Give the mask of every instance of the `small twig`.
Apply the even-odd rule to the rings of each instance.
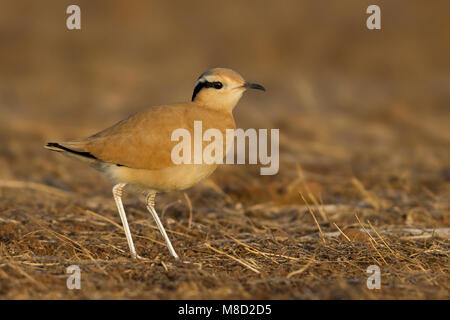
[[[168,268],[166,264],[165,265],[164,261],[160,261],[161,264],[164,268],[166,272],[168,272]]]
[[[231,255],[225,252],[220,250],[213,247],[208,243],[205,243],[205,246],[215,252],[226,256],[237,262],[246,267],[252,271],[258,274],[260,274],[260,271],[256,269],[247,263],[242,260]]]
[[[118,228],[118,229],[123,230],[123,227],[119,225],[119,224],[108,218],[102,215],[88,209],[83,209],[79,207],[78,207],[83,213],[94,216],[101,219],[106,221]]]

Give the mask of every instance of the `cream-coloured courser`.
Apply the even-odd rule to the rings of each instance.
[[[225,135],[225,129],[236,129],[232,111],[246,89],[255,89],[266,90],[260,85],[246,82],[239,74],[232,70],[223,68],[216,68],[207,71],[201,75],[195,85],[191,102],[153,107],[129,117],[102,131],[87,138],[68,142],[48,143],[45,147],[86,162],[109,176],[116,184],[113,188],[113,194],[120,216],[131,253],[133,257],[137,257],[121,198],[123,189],[127,184],[146,193],[146,204],[167,244],[170,252],[177,259],[179,259],[154,208],[155,193],[186,189],[207,177],[216,169],[217,165],[213,164],[174,164],[171,158],[172,149],[178,142],[170,140],[173,131],[181,128],[189,130],[193,138],[194,121],[202,121],[203,130],[214,128],[219,130]]]

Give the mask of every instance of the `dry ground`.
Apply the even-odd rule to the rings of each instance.
[[[152,299],[329,299],[449,299],[450,161],[450,91],[449,60],[450,26],[447,1],[381,1],[383,24],[382,31],[365,30],[365,9],[371,3],[363,1],[285,1],[281,3],[257,1],[209,3],[199,1],[161,2],[79,1],[83,14],[82,31],[65,31],[65,9],[71,2],[58,1],[42,3],[22,1],[1,4],[0,19],[0,299],[105,299],[139,298]],[[45,141],[86,136],[148,106],[188,100],[197,75],[217,64],[238,70],[248,79],[266,85],[267,94],[247,93],[234,113],[239,127],[280,128],[280,173],[275,176],[260,176],[258,166],[228,166],[218,169],[211,178],[185,192],[158,195],[157,208],[182,261],[173,261],[139,195],[127,193],[124,200],[138,253],[148,260],[131,260],[111,193],[111,184],[92,168],[43,149]],[[66,267],[75,264],[82,268],[82,290],[66,289]],[[367,266],[378,265],[381,270],[381,290],[366,289]]]

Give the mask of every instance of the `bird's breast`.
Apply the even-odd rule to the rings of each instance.
[[[217,167],[215,164],[211,165],[202,164],[198,165],[193,164],[189,165],[185,164],[174,166],[156,170],[137,169],[121,166],[111,166],[106,168],[106,172],[114,181],[131,185],[139,189],[148,190],[153,190],[159,192],[165,192],[186,189],[196,184],[211,175]]]

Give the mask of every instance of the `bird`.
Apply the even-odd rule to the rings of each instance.
[[[155,198],[157,193],[184,190],[196,184],[210,175],[216,170],[218,164],[197,163],[193,164],[176,164],[172,161],[171,152],[177,142],[171,140],[172,131],[181,128],[194,132],[194,121],[201,121],[203,129],[214,128],[223,133],[228,129],[235,129],[235,122],[232,112],[246,90],[251,89],[266,91],[262,85],[245,81],[239,73],[227,68],[212,68],[200,75],[195,84],[191,101],[189,102],[150,107],[127,118],[101,131],[86,138],[61,142],[48,142],[45,148],[82,161],[102,172],[114,182],[112,191],[132,258],[143,258],[137,255],[122,201],[123,189],[129,187],[145,194],[146,205],[166,243],[170,253],[175,259],[179,259],[155,209]]]

